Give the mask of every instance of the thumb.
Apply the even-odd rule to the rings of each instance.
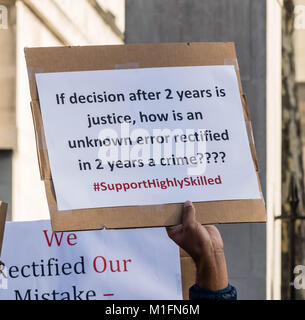
[[[196,223],[195,212],[195,208],[191,201],[186,201],[184,204],[182,215],[182,224],[184,227],[189,226],[195,223]]]

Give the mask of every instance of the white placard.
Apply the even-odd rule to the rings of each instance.
[[[36,74],[39,97],[53,181],[59,210],[81,209],[86,208],[177,203],[187,200],[196,201],[209,201],[260,198],[259,188],[248,140],[236,73],[233,66],[204,66],[91,71]]]
[[[0,300],[64,300],[143,299],[182,299],[181,277],[179,249],[168,237],[164,228],[123,230],[103,230],[53,234],[49,220],[29,222],[7,222],[1,259],[6,266],[3,272],[6,277],[0,274]]]

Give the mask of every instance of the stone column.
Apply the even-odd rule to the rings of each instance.
[[[260,176],[264,194],[266,189],[266,0],[248,0],[161,0],[126,0],[126,10],[125,43],[133,43],[199,41],[235,41],[242,82],[244,91],[247,96],[251,115],[255,141],[260,167]],[[266,295],[266,224],[237,224],[235,225],[223,225],[219,227],[223,236],[228,263],[230,278],[230,282],[238,288],[239,298],[250,299],[265,299]]]

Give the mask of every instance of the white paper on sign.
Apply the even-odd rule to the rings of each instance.
[[[182,299],[182,292],[179,249],[168,237],[164,228],[121,230],[101,230],[53,234],[49,220],[29,222],[7,222],[1,259],[6,266],[3,272],[6,277],[0,274],[0,300],[81,300],[125,299],[129,300],[138,299]]]
[[[53,181],[59,210],[67,210],[88,208],[177,203],[187,200],[195,201],[211,201],[245,199],[257,199],[261,197],[246,130],[236,73],[233,66],[219,66],[172,67],[158,68],[90,71],[36,74],[37,85]]]

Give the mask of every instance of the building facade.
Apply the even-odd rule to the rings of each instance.
[[[1,198],[9,203],[9,218],[15,220],[35,220],[49,217],[43,182],[40,181],[32,117],[31,113],[28,80],[23,48],[44,46],[122,44],[124,40],[125,11],[124,0],[116,1],[88,0],[0,0],[0,11],[2,19],[0,23],[0,111],[0,192]]]

